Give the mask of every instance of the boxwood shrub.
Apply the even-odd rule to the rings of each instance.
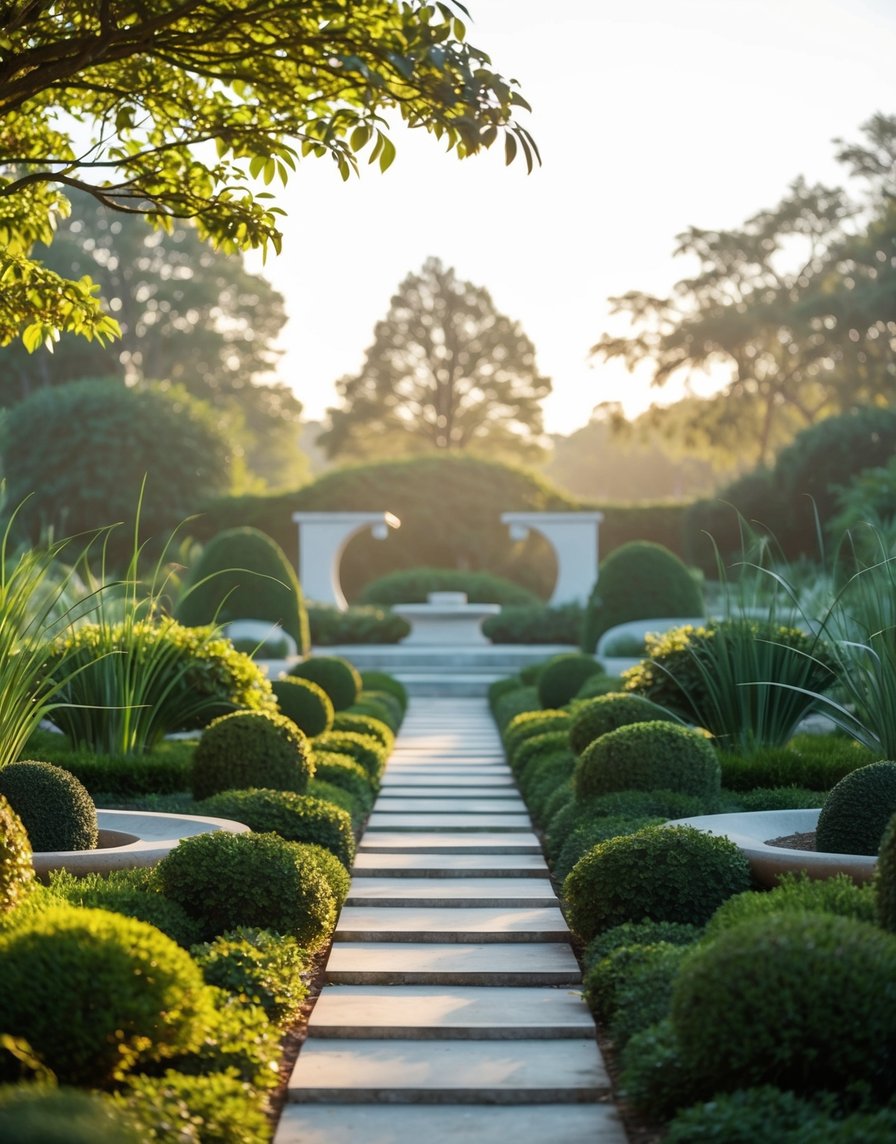
[[[32,850],[27,833],[20,819],[4,796],[0,795],[0,915],[12,910],[23,901],[34,881],[34,870],[32,862]]]
[[[184,1124],[196,1133],[185,1139],[203,1144],[269,1144],[271,1131],[263,1096],[237,1077],[217,1072],[206,1075],[188,1075],[168,1069],[160,1076],[133,1076],[115,1098],[117,1104],[140,1124],[141,1141],[153,1144],[167,1144],[174,1139],[183,1140]]]
[[[507,579],[487,572],[447,568],[419,567],[391,572],[367,583],[358,596],[357,603],[371,605],[392,605],[404,603],[426,603],[429,593],[446,591],[465,592],[470,603],[494,603],[505,605],[536,606],[542,602],[534,593]]]
[[[355,605],[342,610],[334,606],[315,603],[308,606],[308,614],[311,642],[315,648],[344,645],[397,644],[410,633],[410,623],[386,607]]]
[[[380,741],[371,736],[351,731],[340,731],[332,730],[317,737],[313,743],[314,751],[347,755],[354,759],[364,770],[373,785],[377,788],[388,758],[388,753]]]
[[[349,755],[315,749],[314,753],[315,765],[315,779],[340,787],[352,795],[366,812],[372,808],[375,798],[375,787],[365,769]]]
[[[361,678],[356,668],[347,660],[342,657],[314,655],[290,667],[289,675],[304,679],[309,679],[323,688],[330,698],[336,711],[343,711],[356,702],[361,688]]]
[[[896,762],[882,761],[855,770],[837,783],[826,798],[820,812],[816,829],[816,849],[825,852],[862,855],[876,855],[889,820],[896,811]],[[0,772],[0,791],[2,791],[2,772]]]
[[[523,684],[501,693],[492,703],[492,713],[499,730],[502,734],[515,715],[526,712],[532,712],[540,708],[537,690],[533,685]]]
[[[573,715],[569,731],[571,748],[578,754],[582,754],[589,745],[604,734],[633,723],[670,719],[664,709],[643,697],[634,694],[615,691],[592,698],[578,706]]]
[[[604,674],[603,666],[591,654],[577,653],[565,653],[554,657],[546,663],[538,678],[537,685],[540,703],[543,708],[552,709],[562,707],[575,697],[584,682],[593,676]]]
[[[750,891],[731,898],[720,906],[706,926],[705,934],[708,940],[744,922],[780,914],[804,911],[828,913],[856,919],[872,924],[876,921],[876,894],[873,884],[858,885],[844,873],[823,879],[813,879],[802,873],[782,875],[773,889],[768,891]]]
[[[363,697],[363,692],[387,692],[397,699],[403,711],[407,709],[409,699],[406,687],[395,677],[385,672],[374,670],[361,671],[362,694],[359,698]]]
[[[552,860],[552,873],[557,880],[563,881],[583,856],[590,852],[595,846],[608,840],[637,832],[649,826],[663,825],[664,820],[661,816],[609,816],[579,821],[559,843]]]
[[[586,941],[609,927],[645,918],[703,925],[726,898],[750,888],[749,862],[730,840],[687,827],[654,826],[598,844],[579,861],[565,880],[563,889],[571,928]]]
[[[717,797],[720,791],[720,767],[715,750],[701,733],[674,723],[658,720],[626,725],[603,735],[589,745],[581,755],[573,781],[577,797],[582,798],[624,790],[670,790],[702,798]]]
[[[583,962],[586,970],[620,947],[664,943],[683,946],[693,945],[704,931],[699,927],[684,923],[647,921],[628,922],[611,928],[598,935],[588,944],[583,955]]]
[[[335,714],[332,702],[324,689],[311,680],[291,676],[272,681],[272,688],[280,713],[291,719],[307,736],[313,737],[331,729]]]
[[[559,710],[528,709],[513,716],[503,731],[502,738],[509,761],[513,763],[516,751],[527,739],[552,731],[563,731],[568,729],[571,724],[570,712]]]
[[[584,610],[577,602],[557,606],[537,605],[504,605],[498,615],[487,617],[482,624],[482,633],[494,644],[564,644],[578,646],[580,641]]]
[[[211,942],[194,945],[190,953],[199,966],[207,983],[262,1007],[271,1021],[282,1028],[293,1021],[308,992],[303,975],[309,966],[309,956],[293,937],[258,928],[242,927],[221,935]]]
[[[272,715],[255,712],[236,712],[217,718],[204,732],[195,751],[191,787],[197,801],[223,791],[256,787],[275,788],[300,794],[304,792],[314,772],[313,754],[309,740],[290,719],[282,715]]]
[[[98,840],[97,809],[84,785],[71,773],[50,763],[32,760],[23,760],[0,768],[0,794],[6,797],[27,830],[33,851],[85,850],[95,848]]]
[[[51,1087],[46,1084],[29,1083],[16,1086],[8,1085],[0,1087],[0,1138],[10,1144],[141,1144],[143,1139],[131,1115],[115,1107],[107,1096],[68,1087]]]
[[[375,717],[346,711],[336,713],[332,729],[337,732],[349,731],[374,738],[380,743],[387,754],[391,753],[394,746],[395,736],[391,728],[383,721]]]
[[[608,1023],[610,1034],[615,1045],[620,1049],[633,1036],[668,1016],[673,985],[680,967],[688,952],[686,947],[674,943],[657,942],[620,947],[592,966],[585,977],[584,996],[593,1013]]]

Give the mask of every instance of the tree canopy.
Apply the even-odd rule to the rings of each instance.
[[[537,372],[534,346],[516,322],[497,311],[487,290],[459,278],[436,258],[429,258],[418,273],[410,274],[399,286],[385,319],[377,324],[360,373],[336,382],[343,406],[328,410],[330,428],[318,439],[330,455],[381,457],[441,450],[486,449],[519,459],[539,453],[542,428],[541,401],[550,393],[551,381]]]
[[[34,246],[52,242],[57,221],[70,212],[68,189],[80,189],[116,211],[145,215],[156,227],[169,228],[176,219],[194,219],[200,235],[222,249],[279,249],[278,210],[258,183],[284,182],[303,156],[330,156],[346,178],[363,157],[385,169],[395,156],[391,125],[396,119],[431,132],[462,158],[503,139],[508,163],[521,153],[530,168],[538,154],[529,135],[514,119],[516,109],[527,105],[514,84],[494,71],[487,55],[465,41],[464,8],[454,0],[422,5],[389,0],[107,0],[13,0],[0,8],[0,345],[21,337],[29,350],[51,341],[62,330],[105,341],[119,332],[114,317],[104,313],[89,278],[67,278],[43,264]]]
[[[650,421],[674,434],[689,433],[693,445],[706,441],[760,464],[804,426],[860,402],[892,401],[896,379],[896,263],[893,256],[896,228],[896,116],[876,115],[863,126],[864,142],[848,145],[839,140],[838,157],[870,192],[862,202],[841,189],[796,179],[779,203],[730,230],[709,230],[693,227],[678,236],[675,254],[689,259],[696,272],[678,281],[665,298],[635,291],[610,299],[614,312],[629,319],[629,334],[604,333],[592,351],[599,359],[620,359],[631,369],[646,363],[652,385],[662,386],[672,377],[689,377],[711,369],[726,378],[718,397],[693,404],[696,419],[655,408]]]

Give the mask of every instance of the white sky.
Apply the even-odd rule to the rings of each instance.
[[[689,226],[728,227],[777,202],[794,176],[836,183],[846,177],[833,158],[832,137],[859,138],[859,126],[876,111],[896,112],[896,0],[536,0],[469,0],[468,39],[489,53],[498,72],[518,79],[534,113],[525,120],[540,146],[544,166],[527,177],[522,161],[506,169],[500,151],[460,162],[424,132],[397,131],[398,159],[384,176],[371,168],[344,184],[330,161],[309,159],[278,198],[287,211],[283,254],[263,270],[286,297],[289,316],[281,373],[314,419],[335,402],[334,380],[357,369],[399,282],[432,254],[455,268],[459,275],[489,289],[497,308],[518,321],[537,347],[539,368],[553,379],[554,392],[544,405],[548,430],[567,433],[586,423],[594,404],[622,400],[630,415],[670,392],[650,390],[618,366],[590,366],[587,352],[608,325],[607,297],[634,289],[664,291],[687,270],[671,257],[675,235]]]

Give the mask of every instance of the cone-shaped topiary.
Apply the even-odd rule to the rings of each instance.
[[[868,1086],[877,1098],[890,1098],[893,1087],[893,1046],[896,1040],[896,937],[867,923],[833,915],[801,911],[775,917],[773,925],[764,917],[737,925],[696,950],[681,969],[673,990],[671,1016],[686,1069],[698,1082],[704,1096],[768,1083],[799,1093],[837,1091]]]
[[[35,877],[32,862],[32,850],[27,832],[20,819],[4,796],[0,795],[0,915],[14,908],[26,897]]]
[[[191,956],[150,924],[102,910],[59,905],[50,907],[0,935],[0,1029],[24,1039],[61,1082],[94,1087],[107,1087],[140,1063],[155,1061],[197,1048],[213,1015],[212,996]]]
[[[575,696],[585,681],[593,676],[604,674],[603,666],[590,654],[578,653],[566,653],[554,657],[545,664],[537,680],[537,688],[542,708],[554,709],[563,707]]]
[[[192,777],[192,791],[195,799],[203,799],[221,791],[254,787],[271,788],[303,793],[314,773],[313,756],[309,740],[290,719],[283,715],[272,715],[259,712],[235,712],[215,719],[204,732],[195,750]]]
[[[176,605],[175,616],[181,623],[192,627],[248,619],[265,621],[278,625],[294,639],[300,654],[307,654],[310,644],[308,621],[300,586],[293,569],[280,546],[257,528],[244,527],[225,530],[208,542],[191,572],[184,594]]]
[[[878,853],[884,831],[896,809],[896,762],[881,761],[857,769],[840,780],[829,793],[820,811],[816,831],[816,849],[821,852],[863,855],[874,855]]]
[[[273,681],[272,687],[280,712],[289,718],[307,735],[312,738],[332,728],[335,711],[332,702],[324,689],[318,684],[309,679],[301,679],[297,677],[287,677]]]
[[[98,839],[97,813],[92,799],[83,784],[70,772],[50,763],[28,760],[10,764],[0,770],[0,794],[6,797],[26,828],[33,851],[87,850],[96,847]]]
[[[589,599],[583,630],[583,651],[593,652],[600,636],[609,629],[625,622],[643,619],[678,617],[695,617],[703,614],[702,593],[696,581],[682,561],[664,546],[646,541],[634,541],[623,545],[613,551],[601,562],[598,580]]]
[[[321,686],[329,696],[337,712],[347,709],[355,703],[361,690],[361,677],[353,665],[346,659],[336,656],[312,656],[293,666],[288,674],[300,678],[309,679]]]
[[[703,925],[728,897],[750,888],[750,869],[747,859],[729,839],[684,826],[655,826],[603,842],[583,856],[568,875],[563,886],[571,928],[586,940],[618,924],[646,919]]]
[[[579,799],[625,790],[667,790],[708,798],[720,793],[720,766],[715,750],[701,733],[668,721],[657,720],[630,724],[606,733],[589,745],[580,757],[573,782]]]
[[[616,691],[590,699],[577,708],[573,717],[569,733],[570,747],[580,755],[592,742],[604,734],[630,724],[670,718],[665,710],[642,696]]]

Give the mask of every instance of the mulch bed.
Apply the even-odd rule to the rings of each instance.
[[[767,840],[766,845],[795,850],[811,852],[816,852],[816,831],[800,832]]]

